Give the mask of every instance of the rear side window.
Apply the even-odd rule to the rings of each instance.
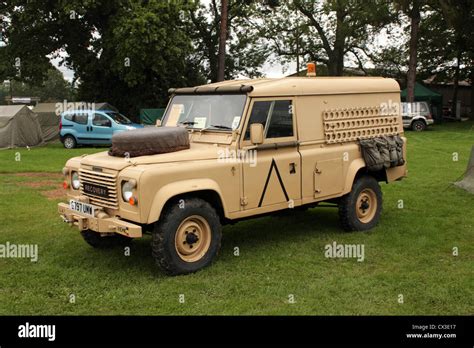
[[[84,125],[88,123],[88,114],[75,114],[73,120],[75,122],[79,124],[80,124]]]
[[[82,124],[84,125],[88,123],[88,114],[66,114],[65,116],[64,114],[64,119],[75,123]]]
[[[244,140],[250,140],[250,125],[254,123],[260,123],[263,125],[265,132],[265,138],[274,138],[289,137],[293,136],[292,100],[277,100],[273,101],[258,101],[254,103],[250,117]]]
[[[420,111],[424,113],[428,112],[428,109],[425,103],[421,103],[419,104],[420,108]]]

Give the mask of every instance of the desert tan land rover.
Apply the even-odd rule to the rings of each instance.
[[[59,213],[65,221],[79,229],[86,242],[95,247],[101,248],[123,243],[149,232],[152,236],[152,253],[157,263],[168,274],[182,274],[196,271],[210,264],[217,254],[221,243],[221,226],[241,219],[303,206],[310,207],[324,201],[337,204],[342,228],[348,231],[362,231],[370,229],[378,223],[382,207],[382,195],[379,182],[391,182],[406,177],[405,141],[400,110],[400,90],[396,81],[384,78],[334,77],[297,77],[276,79],[235,80],[189,88],[173,89],[161,126],[129,131],[114,137],[111,151],[71,158],[63,170],[68,202],[58,204]]]

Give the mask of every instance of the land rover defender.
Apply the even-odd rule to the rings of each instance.
[[[78,228],[87,243],[98,248],[120,245],[149,232],[152,236],[152,254],[158,265],[167,273],[173,275],[194,272],[210,264],[217,254],[221,243],[222,226],[242,219],[294,208],[315,206],[324,201],[337,204],[342,228],[347,231],[363,231],[373,228],[379,220],[382,208],[382,194],[379,182],[390,183],[406,176],[406,142],[400,110],[400,91],[398,83],[393,79],[370,77],[289,77],[277,79],[234,80],[188,88],[170,89],[170,100],[161,124],[156,127],[130,131],[113,138],[111,151],[70,158],[63,170],[68,202],[58,204],[58,211],[64,221]]]

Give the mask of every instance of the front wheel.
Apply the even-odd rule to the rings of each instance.
[[[412,130],[415,131],[420,132],[425,130],[426,128],[426,123],[420,120],[416,120],[412,122]]]
[[[164,211],[160,220],[156,223],[152,236],[152,254],[157,264],[169,275],[175,275],[191,273],[195,272],[209,265],[216,256],[219,250],[221,242],[221,226],[219,217],[214,208],[207,202],[201,199],[195,198],[190,198],[172,202]]]
[[[339,214],[340,222],[344,230],[349,231],[363,231],[368,230],[376,226],[379,220],[382,209],[382,192],[376,179],[371,176],[366,175],[358,178],[354,183],[351,192],[342,197],[339,203]]]

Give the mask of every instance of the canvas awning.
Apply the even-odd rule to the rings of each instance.
[[[433,104],[441,105],[442,103],[442,95],[436,92],[435,92],[428,88],[417,82],[415,84],[415,101],[427,101]],[[407,88],[405,88],[405,89],[401,91],[401,97],[402,101],[405,101],[407,96]]]
[[[147,125],[155,125],[157,120],[162,118],[165,110],[164,108],[159,108],[157,109],[140,109],[140,123]]]

